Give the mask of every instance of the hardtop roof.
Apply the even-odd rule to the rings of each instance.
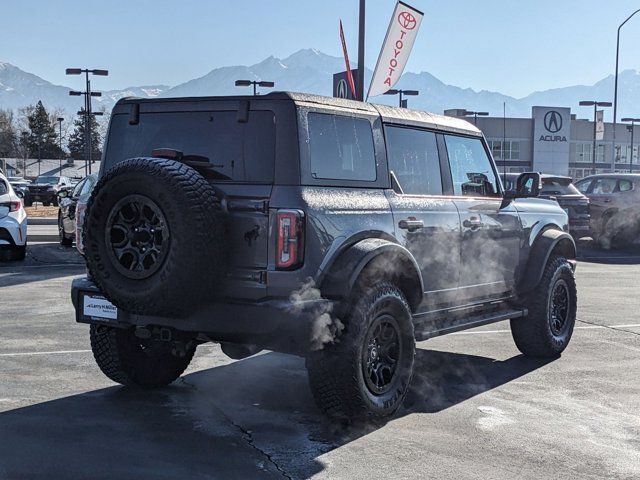
[[[252,101],[275,100],[292,101],[299,106],[317,105],[329,110],[333,107],[342,113],[346,110],[350,110],[354,113],[358,113],[379,115],[384,122],[395,124],[407,125],[477,136],[482,136],[481,131],[467,120],[416,110],[389,106],[325,96],[292,92],[272,92],[267,94],[256,96],[248,95],[226,96],[174,97],[147,98],[127,97],[119,100],[114,108],[114,114],[120,105],[136,103],[147,104],[170,103],[179,103],[240,100]]]

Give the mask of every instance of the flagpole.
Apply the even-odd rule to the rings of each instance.
[[[364,102],[364,87],[365,65],[365,0],[360,0],[359,13],[359,29],[358,52],[358,75],[356,89],[357,99]]]

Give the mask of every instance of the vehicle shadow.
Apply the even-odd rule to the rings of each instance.
[[[273,353],[267,353],[219,367],[202,370],[187,375],[173,385],[158,391],[148,392],[119,387],[105,388],[0,413],[0,430],[3,439],[0,448],[0,478],[116,478],[120,479],[171,478],[282,478],[283,472],[292,478],[307,478],[325,469],[320,456],[385,426],[384,424],[340,424],[327,420],[315,406],[308,387],[304,361],[296,357]],[[518,356],[502,361],[472,355],[418,349],[416,357],[416,374],[406,401],[397,416],[438,412],[525,375],[548,362]]]
[[[640,246],[631,246],[623,248],[614,248],[606,250],[599,247],[590,239],[581,239],[576,242],[578,251],[578,255],[577,259],[580,262],[616,265],[635,265],[640,264]]]

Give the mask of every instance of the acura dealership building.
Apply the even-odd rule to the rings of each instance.
[[[594,173],[631,172],[640,173],[639,157],[640,125],[635,126],[633,156],[631,150],[631,129],[625,124],[617,124],[614,138],[613,123],[604,123],[604,134],[597,135],[595,152],[595,159],[593,153],[594,121],[579,119],[572,113],[570,108],[533,106],[531,118],[477,117],[477,127],[482,130],[491,148],[494,158],[501,170],[504,166],[508,172],[536,171],[570,176],[575,180]],[[445,110],[445,115],[465,117],[465,109]]]

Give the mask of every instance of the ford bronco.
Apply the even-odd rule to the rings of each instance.
[[[149,388],[167,385],[183,374],[200,343],[219,342],[224,353],[238,360],[265,349],[305,356],[312,391],[319,407],[330,416],[349,419],[390,416],[400,405],[411,382],[416,341],[509,319],[514,342],[524,355],[557,357],[569,344],[576,316],[575,243],[568,231],[568,215],[552,200],[539,199],[540,175],[534,172],[520,175],[513,190],[505,191],[482,133],[466,121],[422,112],[339,99],[292,93],[272,93],[260,96],[120,100],[113,110],[98,182],[87,205],[83,234],[88,276],[73,281],[72,296],[78,322],[89,324],[91,344],[97,364],[109,378],[122,384]]]

